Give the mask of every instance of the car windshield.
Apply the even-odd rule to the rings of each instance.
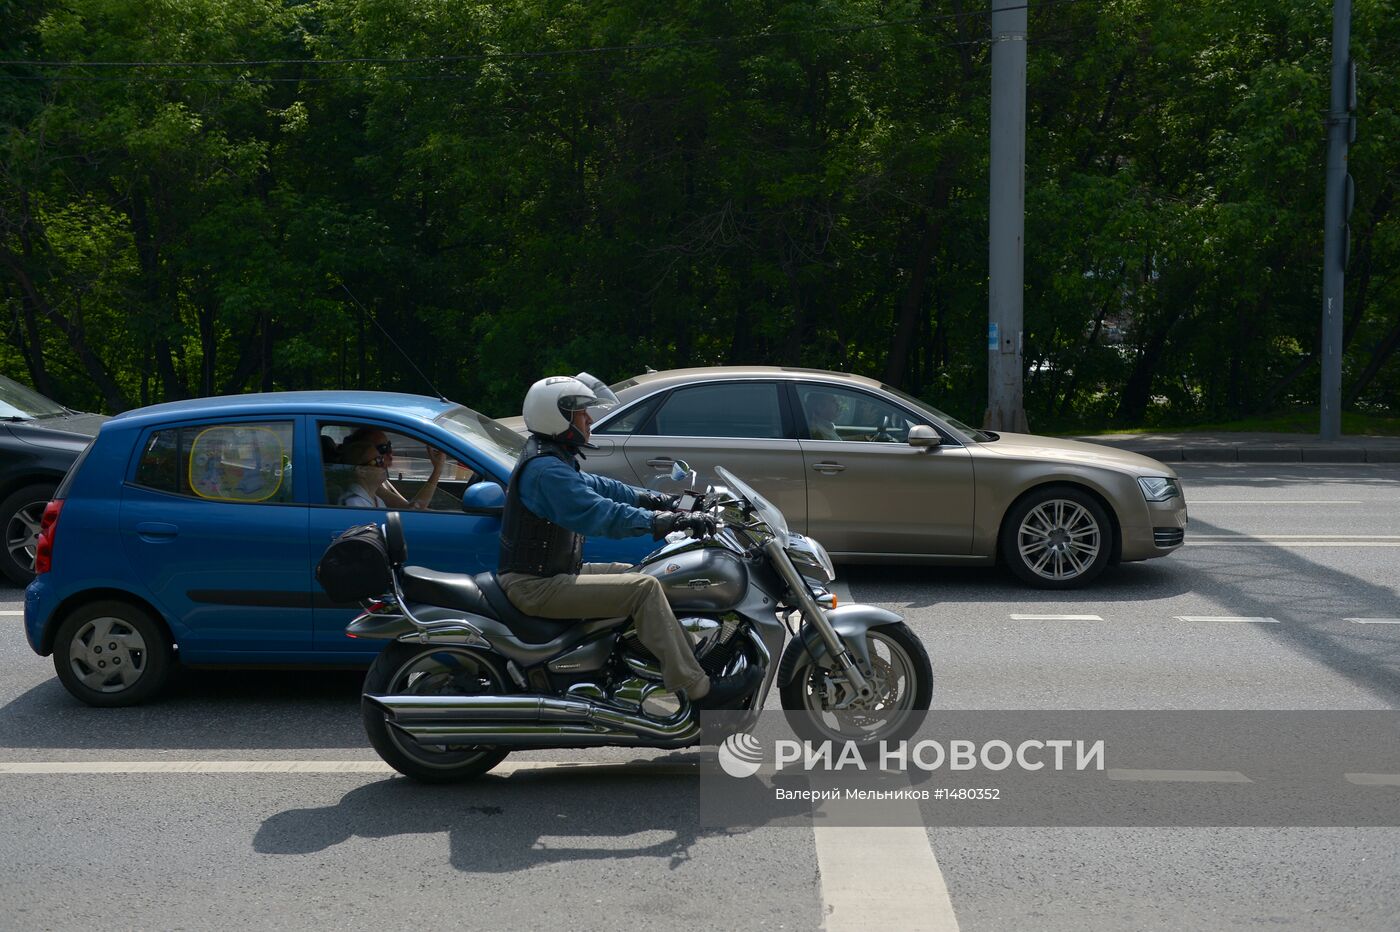
[[[987,432],[971,427],[920,399],[891,386],[882,384],[881,389],[897,397],[938,419],[950,427],[956,432],[963,435],[958,439],[982,442],[989,442],[995,440],[995,436]]]
[[[64,415],[69,413],[67,409],[41,394],[7,377],[0,376],[0,418],[34,419]]]
[[[490,418],[466,407],[457,407],[439,416],[435,422],[495,461],[508,472],[512,469],[524,444],[524,437]]]

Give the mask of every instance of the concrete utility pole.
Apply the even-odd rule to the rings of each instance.
[[[1328,158],[1326,172],[1320,414],[1320,437],[1325,440],[1339,439],[1341,432],[1341,372],[1344,282],[1350,242],[1348,221],[1353,201],[1353,184],[1347,168],[1349,142],[1354,138],[1356,98],[1355,69],[1349,54],[1351,0],[1334,0],[1334,12],[1330,104],[1327,117],[1328,135]]]
[[[1023,401],[1023,262],[1027,0],[992,0],[990,138],[988,404],[983,427],[1016,432],[1028,430]]]

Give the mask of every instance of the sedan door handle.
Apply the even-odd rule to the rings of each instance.
[[[846,468],[843,464],[828,462],[820,462],[813,465],[813,469],[819,472],[826,473],[836,473],[844,470]]]
[[[176,537],[178,533],[178,525],[161,522],[142,522],[135,525],[136,532],[141,539],[151,542],[166,542]]]
[[[673,458],[665,457],[651,458],[646,461],[646,465],[658,468],[666,468],[674,465],[675,461]]]

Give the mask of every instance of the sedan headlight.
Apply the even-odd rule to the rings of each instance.
[[[1181,495],[1179,481],[1173,478],[1159,477],[1150,477],[1146,478],[1138,478],[1138,483],[1146,500],[1152,502],[1164,502]]]

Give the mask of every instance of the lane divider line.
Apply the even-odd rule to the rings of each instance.
[[[1153,769],[1129,769],[1109,768],[1105,771],[1109,780],[1118,781],[1147,782],[1242,783],[1253,783],[1244,774],[1238,771],[1173,770]]]
[[[0,612],[0,616],[12,617],[21,616],[24,614],[22,610],[19,611],[5,610]]]
[[[826,932],[867,932],[871,929],[917,930],[921,932],[958,932],[959,928],[946,884],[916,802],[908,800],[909,811],[896,819],[907,824],[888,826],[830,825],[832,810],[847,805],[844,801],[828,802],[813,801],[813,830]]]
[[[1400,618],[1375,618],[1349,617],[1344,619],[1345,621],[1360,624],[1395,624],[1400,625]]]
[[[1346,773],[1343,778],[1349,783],[1360,786],[1387,786],[1400,787],[1400,774],[1354,773]]]
[[[1009,619],[1034,621],[1038,620],[1051,621],[1104,621],[1102,617],[1098,615],[1052,614],[1011,614]]]
[[[1279,624],[1278,620],[1271,617],[1224,616],[1178,615],[1173,617],[1185,622],[1223,623]]]

